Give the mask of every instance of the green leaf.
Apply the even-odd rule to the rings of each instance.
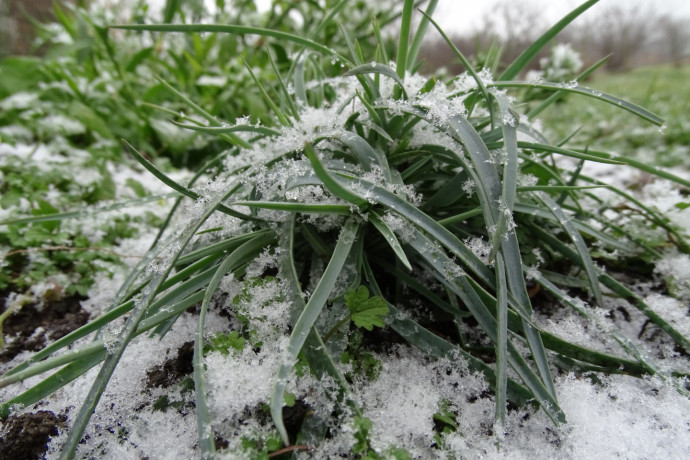
[[[383,317],[389,313],[389,309],[387,303],[382,297],[378,296],[369,297],[369,289],[365,286],[361,286],[356,290],[351,290],[345,294],[346,306],[350,312],[350,316],[356,326],[371,331],[374,326],[383,327],[385,323]]]

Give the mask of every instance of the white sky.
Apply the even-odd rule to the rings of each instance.
[[[486,13],[494,8],[502,0],[440,0],[435,13],[434,18],[446,32],[472,32],[481,24],[481,20]],[[606,10],[610,6],[622,6],[633,8],[651,9],[657,13],[671,14],[675,17],[681,17],[690,18],[690,0],[600,0],[600,2],[589,9],[581,18]],[[532,9],[540,14],[547,25],[553,24],[579,5],[585,0],[512,0],[512,2],[525,4],[527,8]]]

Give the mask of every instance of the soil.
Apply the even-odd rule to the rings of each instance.
[[[0,353],[0,363],[7,363],[23,351],[39,351],[49,343],[53,342],[85,324],[89,318],[89,313],[82,309],[80,302],[86,297],[75,295],[50,301],[41,307],[35,303],[31,303],[24,306],[17,312],[11,315],[3,324],[3,332],[7,345]]]
[[[56,415],[52,412],[43,410],[32,413],[27,413],[16,416],[10,416],[3,423],[0,438],[0,458],[10,459],[10,458],[26,460],[42,459],[47,449],[50,438],[58,434],[58,427],[63,427],[67,419],[66,415]]]
[[[158,387],[167,388],[179,382],[186,376],[193,372],[194,341],[188,341],[178,348],[176,356],[165,361],[162,365],[156,366],[147,371],[147,377],[146,388],[151,388]]]

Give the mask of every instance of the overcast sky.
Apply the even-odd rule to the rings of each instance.
[[[434,16],[435,20],[448,32],[453,31],[459,33],[475,31],[481,24],[482,18],[498,4],[506,0],[440,0]],[[690,0],[602,0],[583,14],[582,18],[604,11],[610,6],[623,6],[627,8],[641,8],[658,13],[670,14],[674,17],[686,17],[690,22]],[[584,2],[584,0],[511,0],[511,3],[517,3],[524,4],[528,11],[533,11],[541,16],[545,24],[550,25],[556,22],[573,9]]]

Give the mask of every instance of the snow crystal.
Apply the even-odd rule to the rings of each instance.
[[[655,271],[664,277],[672,293],[685,300],[690,300],[690,255],[677,253],[671,253],[666,255],[656,264]]]

